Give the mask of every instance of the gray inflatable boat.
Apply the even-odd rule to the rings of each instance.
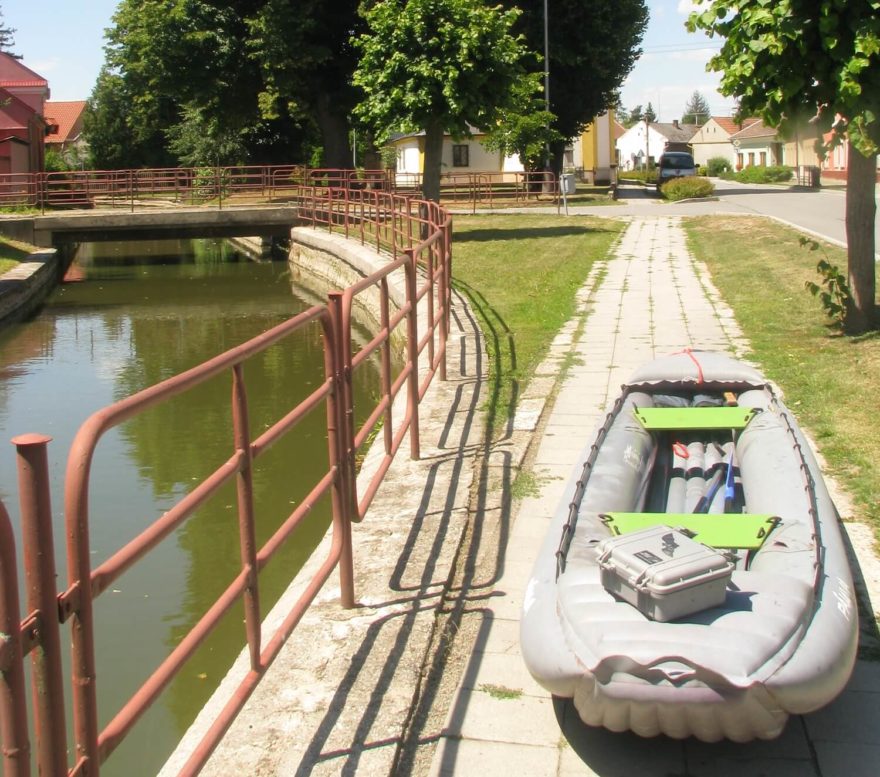
[[[585,724],[646,736],[695,737],[703,741],[769,739],[780,735],[790,714],[810,713],[831,701],[848,683],[857,649],[857,610],[839,520],[813,455],[794,419],[765,379],[751,367],[718,353],[688,351],[653,361],[636,372],[593,440],[587,445],[566,488],[526,590],[521,625],[521,650],[532,676],[555,697],[571,698]]]

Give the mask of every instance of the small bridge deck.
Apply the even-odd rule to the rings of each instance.
[[[152,208],[148,210],[130,212],[113,209],[62,211],[45,215],[0,217],[0,233],[42,247],[58,246],[67,243],[173,238],[256,236],[289,237],[290,230],[298,221],[298,209],[292,203],[261,205],[239,205],[221,208],[197,207]]]

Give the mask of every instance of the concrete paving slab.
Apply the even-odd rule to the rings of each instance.
[[[520,501],[515,515],[502,576],[488,599],[481,645],[497,645],[503,652],[502,662],[481,656],[450,715],[448,733],[455,735],[438,749],[431,774],[483,774],[481,769],[457,756],[464,754],[496,763],[510,735],[499,730],[500,701],[488,702],[473,690],[485,678],[509,677],[522,679],[511,663],[518,657],[518,623],[522,593],[533,559],[543,540],[541,533],[553,512],[583,445],[633,369],[653,357],[691,347],[727,351],[741,357],[747,347],[732,312],[723,304],[704,268],[696,265],[688,254],[678,218],[635,218],[624,234],[598,288],[587,284],[583,292],[585,321],[579,337],[572,340],[572,356],[553,403],[543,417],[534,446],[533,471],[556,473],[559,480],[550,484],[538,477],[539,494]],[[728,742],[712,744],[613,733],[584,726],[569,701],[552,701],[557,735],[562,735],[562,745],[554,752],[544,712],[530,742],[547,762],[529,762],[529,774],[671,777],[714,777],[763,775],[833,777],[863,773],[876,766],[880,733],[876,729],[880,665],[860,661],[849,687],[829,708],[804,718],[794,717],[778,740],[740,745]],[[511,748],[505,775],[521,755]],[[494,736],[491,752],[485,745]],[[864,723],[852,726],[854,718]]]
[[[438,748],[437,755],[430,777],[449,777],[453,775],[460,777],[509,777],[513,774],[529,775],[529,777],[554,777],[557,773],[557,749],[553,747],[541,747],[530,745],[517,745],[479,740],[457,739],[445,739]]]
[[[468,739],[551,748],[556,748],[561,739],[551,700],[532,696],[522,696],[503,698],[486,691],[473,691],[461,689],[456,707],[460,714],[452,717],[447,735]]]

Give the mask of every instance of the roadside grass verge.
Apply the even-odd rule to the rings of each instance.
[[[604,258],[624,226],[622,222],[583,216],[562,216],[520,213],[513,215],[454,216],[453,224],[453,281],[458,291],[466,296],[479,319],[486,340],[490,363],[489,374],[490,391],[486,406],[489,427],[495,437],[504,432],[515,413],[518,396],[548,350],[550,343],[575,310],[575,294],[585,280],[594,262]]]
[[[24,243],[0,236],[0,275],[12,269],[29,255],[35,248]]]
[[[873,403],[880,380],[880,332],[852,338],[840,334],[829,325],[819,302],[806,291],[804,282],[820,280],[815,268],[817,260],[824,257],[845,271],[847,262],[845,250],[819,241],[823,250],[811,252],[798,244],[799,233],[767,219],[717,216],[690,218],[684,221],[692,253],[709,267],[714,282],[751,343],[753,357],[784,392],[786,402],[822,451],[829,473],[853,496],[856,517],[871,523],[876,538],[880,539],[880,436],[877,432],[877,408]]]

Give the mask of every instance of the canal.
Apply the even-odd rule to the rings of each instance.
[[[292,284],[286,261],[254,262],[222,240],[81,245],[67,278],[35,320],[0,329],[0,436],[6,441],[27,431],[48,434],[59,588],[66,586],[63,516],[63,479],[67,451],[78,428],[94,411],[191,367],[262,332],[320,300]],[[96,601],[99,725],[103,727],[215,600],[239,570],[236,495],[231,487],[211,502]],[[221,376],[194,391],[153,409],[105,435],[98,448],[91,480],[91,552],[93,569],[150,524],[232,453],[229,376]],[[154,775],[244,645],[243,613],[234,611],[102,768],[105,775]],[[265,541],[327,469],[323,405],[295,432],[259,459],[254,479],[258,543]],[[254,437],[305,397],[323,378],[322,346],[317,325],[269,350],[245,369],[252,433]],[[329,503],[318,504],[305,529],[261,575],[261,608],[265,615],[329,525]],[[14,447],[6,443],[0,451],[0,494],[18,532],[18,507]],[[378,390],[376,371],[361,370],[355,406],[365,407]],[[62,630],[62,645],[66,655],[70,636]]]

